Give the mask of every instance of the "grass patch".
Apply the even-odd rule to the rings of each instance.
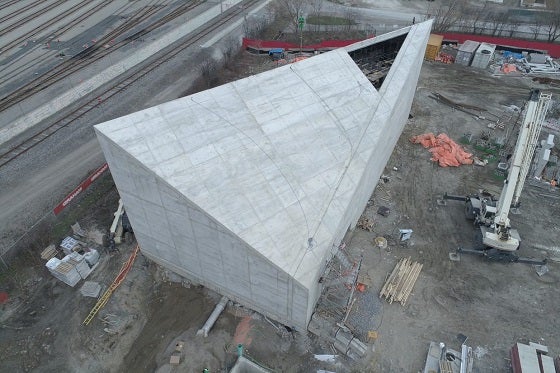
[[[496,154],[488,154],[486,155],[482,158],[487,160],[489,164],[494,163],[496,163],[498,160],[498,158]]]
[[[497,156],[498,153],[500,149],[500,146],[497,145],[493,146],[486,147],[478,145],[474,145],[474,148],[479,151],[484,153],[485,154],[490,155]]]
[[[316,25],[354,25],[357,23],[352,20],[347,18],[331,16],[310,16],[306,18],[306,23]]]
[[[54,241],[60,240],[69,234],[71,230],[71,225],[84,217],[84,212],[91,210],[95,210],[97,202],[104,196],[108,194],[110,190],[114,188],[114,183],[108,172],[97,180],[95,188],[86,191],[82,197],[73,201],[73,206],[66,207],[68,209],[58,216],[57,221],[53,226],[51,230],[51,239],[56,240]]]
[[[507,173],[504,173],[494,169],[493,176],[495,180],[504,181],[507,177]]]

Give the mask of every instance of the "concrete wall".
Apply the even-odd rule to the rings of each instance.
[[[103,135],[98,132],[98,138],[140,245],[144,255],[159,264],[194,282],[208,287],[275,320],[304,331],[307,324],[308,293],[306,289],[267,259],[247,245],[236,236],[124,151],[118,147]]]
[[[361,168],[359,163],[353,163],[353,169],[347,172],[361,177],[351,201],[346,210],[332,242],[332,254],[333,256],[349,228],[354,228],[375,188],[398,140],[407,122],[421,69],[426,43],[430,33],[417,31],[418,28],[425,27],[429,28],[432,24],[423,24],[411,29],[419,35],[406,40],[393,64],[393,68],[387,76],[379,92],[383,97],[372,109],[375,113],[365,135],[368,141],[364,141],[356,155],[369,153],[366,167]],[[309,302],[315,305],[321,292],[321,285],[316,281],[317,285],[315,289],[310,290]],[[375,151],[370,150],[371,145]]]
[[[375,187],[407,121],[421,66],[431,24],[427,22],[410,28],[409,34],[380,90],[374,90],[344,51],[331,52],[331,60],[353,66],[347,73],[363,81],[369,89],[355,93],[368,95],[361,101],[359,124],[343,150],[333,148],[345,161],[338,170],[336,187],[321,200],[321,212],[313,211],[317,226],[311,232],[307,223],[307,237],[318,238],[316,247],[293,250],[302,258],[296,267],[282,266],[284,257],[293,253],[281,251],[294,234],[279,221],[275,224],[269,219],[253,226],[254,236],[244,236],[243,226],[235,228],[242,219],[243,209],[233,209],[240,197],[239,193],[228,193],[235,184],[216,184],[216,178],[205,179],[206,172],[221,178],[221,160],[212,167],[205,166],[201,179],[194,177],[196,169],[186,167],[201,151],[193,152],[194,158],[179,158],[167,149],[172,145],[158,124],[175,117],[165,115],[167,109],[145,111],[106,125],[96,127],[99,139],[144,254],[155,261],[195,282],[205,285],[282,323],[303,330],[310,319],[321,290],[318,280],[348,228],[355,225]],[[275,230],[273,236],[280,242],[264,245],[257,238],[263,229],[272,227],[283,231]],[[180,189],[181,194],[157,175],[174,174],[169,180]],[[177,112],[190,113],[177,101],[174,106]],[[263,165],[247,160],[247,164],[257,169]],[[154,136],[162,137],[159,141],[146,141]],[[271,195],[264,194],[260,197],[270,202]],[[204,134],[190,138],[202,141]],[[257,205],[264,209],[271,209],[268,204]],[[161,162],[169,156],[174,162]],[[253,185],[254,179],[241,179]],[[206,121],[199,126],[206,128],[210,123]],[[218,96],[227,102],[228,96]],[[337,136],[332,144],[339,144]],[[177,128],[183,122],[174,122]],[[245,242],[256,243],[254,247]]]

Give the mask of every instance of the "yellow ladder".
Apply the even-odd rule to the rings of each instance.
[[[137,255],[139,250],[138,244],[131,254],[128,260],[124,263],[119,273],[113,282],[97,302],[83,322],[82,325],[88,325],[92,320],[101,308],[103,308],[110,298],[112,294],[116,289],[123,281],[127,274],[131,268]]]

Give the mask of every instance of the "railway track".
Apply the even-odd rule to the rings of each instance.
[[[36,6],[39,2],[32,2],[34,3],[30,3],[23,7],[18,9],[17,10],[2,17],[0,17],[0,24],[2,24],[6,21],[14,18],[17,16],[21,13],[26,11]],[[13,1],[9,4],[2,4],[2,8],[6,8],[18,2],[18,0],[14,0],[16,1]]]
[[[180,45],[175,45],[169,48],[165,51],[157,58],[136,71],[126,76],[122,76],[118,81],[100,93],[95,96],[99,97],[103,97],[104,101],[124,91],[133,84],[176,56],[188,48],[224,25],[247,9],[258,3],[259,0],[245,0],[240,7],[235,7],[225,12],[219,19],[215,19],[200,31],[196,31],[191,35],[183,40]],[[58,121],[20,143],[4,153],[0,155],[0,168],[44,141],[58,131],[66,127],[92,110],[99,105],[97,98],[93,98]]]
[[[109,44],[116,38],[138,26],[161,10],[160,4],[145,8],[141,11],[137,13],[126,22],[105,35],[93,45],[43,74],[39,77],[35,79],[0,99],[0,112],[45,89],[51,85],[84,68],[125,46],[134,40],[143,36],[172,20],[184,14],[198,6],[205,1],[192,1],[189,3],[183,4],[166,15],[116,44],[112,44],[110,48],[102,48],[105,44]]]
[[[4,53],[9,50],[18,45],[24,40],[26,40],[40,33],[52,25],[84,7],[90,1],[85,0],[56,15],[32,30],[20,36],[0,47],[0,53]],[[26,17],[22,20],[20,20],[0,31],[0,36],[16,29],[24,25],[25,23],[42,15],[46,12],[53,9],[62,4],[66,0],[58,0],[58,1]]]
[[[8,7],[19,2],[21,0],[7,0],[9,1],[5,1],[0,4],[0,9],[3,9]],[[38,3],[41,1],[37,1],[34,3]]]
[[[33,60],[19,66],[15,69],[0,75],[0,85],[6,84],[10,80],[25,72],[36,68],[36,61],[40,61],[45,58],[52,56],[53,52],[49,51],[38,56]],[[111,2],[106,2],[90,9],[69,22],[53,33],[52,39],[57,39],[73,27],[90,17],[110,3]],[[131,6],[130,4],[126,4],[116,11],[115,15],[118,16],[128,11]],[[168,4],[161,3],[162,0],[155,0],[154,3],[147,4],[147,6],[164,6]],[[128,17],[127,21],[136,18],[138,13],[143,12],[142,8],[135,13]]]

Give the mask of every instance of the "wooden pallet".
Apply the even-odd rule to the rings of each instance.
[[[413,262],[408,258],[404,258],[399,261],[385,282],[380,292],[380,298],[384,297],[390,304],[394,301],[400,302],[404,306],[408,299],[419,275],[423,265],[417,262]]]

